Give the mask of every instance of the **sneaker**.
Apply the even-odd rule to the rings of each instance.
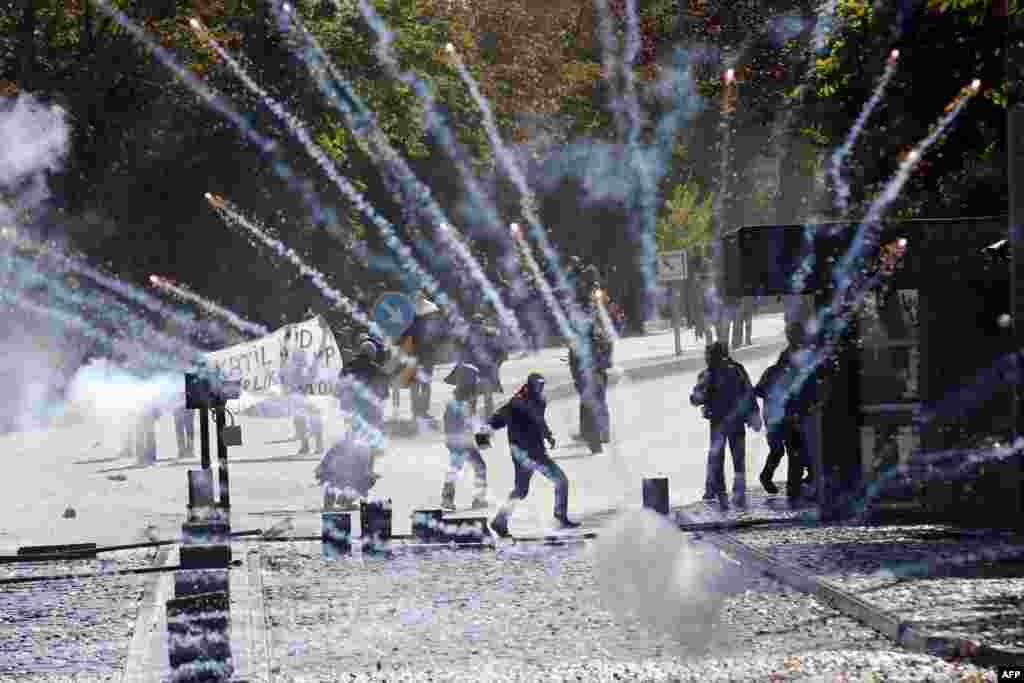
[[[732,501],[733,506],[739,509],[746,509],[747,505],[746,497],[743,495],[734,495]]]
[[[304,444],[299,450],[297,454],[298,455],[304,455],[309,454],[310,450],[309,449],[308,444]]]
[[[759,480],[762,486],[767,493],[774,495],[779,493],[779,489],[775,486],[773,482],[766,472],[762,472],[759,478]]]
[[[720,509],[723,511],[728,511],[730,508],[728,496],[724,493],[722,493],[717,496]]]
[[[443,510],[449,512],[456,512],[457,508],[453,500],[442,500],[440,507]]]
[[[490,507],[486,499],[478,498],[473,500],[470,506],[472,510],[477,510],[486,509]]]
[[[507,519],[500,515],[499,515],[492,519],[490,525],[492,529],[498,537],[505,538],[509,537],[510,533],[508,528]]]
[[[571,520],[566,516],[555,517],[560,529],[574,529],[580,526],[580,522],[575,522]]]

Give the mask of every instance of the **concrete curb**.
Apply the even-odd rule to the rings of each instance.
[[[161,653],[161,642],[164,638],[160,617],[169,594],[173,592],[173,580],[169,573],[161,573],[148,580],[141,600],[129,648],[122,679],[123,683],[156,683],[160,681],[161,666],[159,660]],[[172,556],[171,548],[162,548],[152,562],[152,567],[163,567],[177,564],[177,558]]]
[[[270,636],[264,603],[261,558],[259,551],[251,548],[246,550],[246,557],[242,567],[232,571],[231,584],[232,618],[232,653],[235,668],[233,679],[250,683],[271,683],[269,635]]]
[[[1021,665],[1024,661],[1024,651],[993,647],[963,638],[928,635],[911,626],[909,622],[899,620],[896,616],[877,608],[854,595],[841,590],[794,566],[776,559],[721,532],[713,532],[702,537],[740,562],[797,590],[811,595],[840,612],[880,632],[905,649],[946,659],[968,659],[981,666],[987,667]],[[677,513],[677,522],[688,524],[696,522],[683,513]]]

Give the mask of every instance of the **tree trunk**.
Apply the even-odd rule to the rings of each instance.
[[[92,2],[85,2],[81,13],[79,47],[81,57],[91,58],[94,50],[94,35],[93,30],[94,18]]]
[[[36,4],[35,0],[22,0],[21,5],[22,12],[18,27],[18,34],[20,38],[20,43],[18,49],[16,79],[23,91],[32,91],[34,83],[34,74],[36,59],[36,45],[35,34],[38,20]]]

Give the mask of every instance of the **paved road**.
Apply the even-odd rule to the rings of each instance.
[[[132,461],[116,459],[124,424],[117,421],[10,435],[0,439],[0,447],[12,464],[12,476],[0,480],[0,548],[10,550],[20,545],[88,541],[120,543],[143,538],[146,527],[163,537],[177,536],[187,503],[186,471],[198,462],[177,460],[172,420],[165,416],[157,426],[159,464],[138,469]],[[570,436],[577,431],[578,400],[553,401],[548,414],[560,444],[554,452],[572,481],[570,512],[578,516],[639,501],[641,477],[666,473],[670,478],[672,501],[678,503],[694,499],[702,485],[706,426],[686,400],[696,374],[691,372],[645,382],[624,381],[610,391],[614,441],[603,456],[591,457],[585,448],[571,446]],[[319,509],[322,493],[312,485],[313,459],[288,460],[298,450],[295,442],[277,443],[291,436],[294,427],[288,419],[241,418],[244,445],[230,450],[232,509],[236,529],[265,527],[281,518],[253,516],[254,512]],[[393,499],[396,532],[406,528],[413,508],[437,505],[448,456],[439,432],[413,438],[396,438],[378,467],[383,477],[375,492]],[[624,367],[673,359],[673,337],[670,332],[620,340],[615,363]],[[561,349],[548,349],[530,358],[511,360],[503,372],[510,392],[535,368],[550,375],[549,387],[569,380]],[[512,469],[505,436],[500,436],[485,457],[489,465],[491,496],[497,503],[512,487]],[[553,498],[551,487],[540,479],[515,519],[520,528],[544,528],[548,525]],[[755,337],[778,336],[782,317],[768,316],[755,322]],[[341,435],[344,424],[332,402],[326,404],[328,441]],[[751,438],[751,469],[759,468],[764,455],[763,438]],[[295,517],[295,524],[311,533],[319,533],[318,515]],[[438,413],[451,388],[439,381],[435,382],[434,413]],[[459,484],[457,500],[464,504],[469,494],[467,482]],[[752,376],[761,373],[767,357],[748,365]],[[74,519],[61,518],[69,505],[78,513]],[[688,353],[700,353],[690,334]],[[399,416],[408,417],[407,400]]]

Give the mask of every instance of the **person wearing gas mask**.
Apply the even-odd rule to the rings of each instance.
[[[701,372],[690,398],[691,405],[702,407],[702,416],[710,422],[710,444],[707,463],[705,491],[703,497],[706,502],[717,500],[723,509],[728,509],[729,503],[726,491],[724,469],[724,452],[727,441],[732,458],[734,470],[733,503],[738,507],[746,507],[745,430],[748,425],[755,431],[760,431],[762,424],[760,412],[747,372],[742,365],[730,357],[724,342],[716,341],[706,347],[705,355],[707,368]]]
[[[488,428],[479,435],[477,441],[485,447],[489,444],[490,430],[507,429],[514,470],[514,487],[505,503],[491,522],[491,526],[500,537],[509,536],[508,520],[516,504],[527,496],[532,475],[538,471],[555,485],[554,517],[562,529],[576,528],[580,524],[570,520],[567,515],[569,482],[563,470],[553,461],[545,448],[545,441],[550,448],[555,448],[555,439],[545,418],[546,401],[543,395],[545,380],[539,373],[530,373],[525,385],[488,420]]]

